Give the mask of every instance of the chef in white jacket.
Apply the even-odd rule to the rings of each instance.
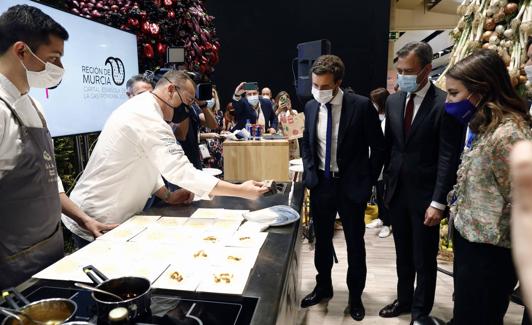
[[[133,97],[114,111],[106,122],[84,172],[71,194],[71,199],[75,202],[89,215],[103,223],[121,223],[142,210],[150,195],[155,194],[165,201],[176,202],[190,199],[188,190],[204,200],[216,195],[241,197],[249,199],[256,199],[269,190],[261,183],[250,181],[236,185],[218,179],[193,167],[178,144],[168,122],[178,123],[188,116],[188,110],[195,99],[195,83],[182,71],[169,71],[160,80],[153,91]],[[93,239],[91,235],[64,215],[62,219],[67,228],[82,239],[88,241]],[[165,188],[162,176],[171,183],[179,186],[183,189],[171,193]]]

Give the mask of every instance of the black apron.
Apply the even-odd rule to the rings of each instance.
[[[52,140],[44,119],[40,112],[35,108],[43,124],[43,128],[25,126],[18,114],[4,99],[0,98],[7,106],[20,127],[22,146],[22,152],[17,156],[14,169],[5,173],[0,181],[0,289],[16,286],[27,280],[33,275],[63,257],[63,237],[60,225],[61,208],[57,184],[57,172],[54,155]]]

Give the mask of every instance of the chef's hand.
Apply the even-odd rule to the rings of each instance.
[[[186,190],[182,189],[178,189],[170,194],[170,196],[166,201],[166,203],[174,205],[181,204],[191,204],[194,198],[194,194]]]
[[[240,96],[245,93],[245,89],[244,91],[243,87],[245,83],[246,82],[241,82],[237,87],[234,94],[238,96]]]
[[[425,215],[424,225],[431,227],[439,224],[443,217],[443,211],[438,209],[431,206],[428,206],[430,207],[426,210]]]
[[[277,132],[274,128],[270,128],[268,131],[268,133],[272,134],[276,134]]]
[[[94,237],[95,238],[102,236],[104,233],[109,231],[117,227],[120,224],[104,224],[92,218],[87,218],[89,219],[85,221],[82,226],[84,228],[91,233]]]
[[[241,197],[252,200],[255,200],[261,197],[261,196],[269,191],[268,187],[264,186],[264,183],[251,180],[240,184],[241,190]]]

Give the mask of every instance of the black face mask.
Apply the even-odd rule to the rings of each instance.
[[[161,98],[159,96],[152,92],[153,95],[163,102],[169,107],[173,109],[173,116],[171,122],[175,123],[179,123],[189,117],[190,107],[190,106],[185,104],[176,86],[174,84],[174,86],[179,97],[180,97],[181,103],[180,105],[176,107],[169,104],[168,102]]]
[[[172,107],[174,108],[174,112],[172,120],[173,123],[179,123],[186,119],[189,115],[190,110],[191,112],[191,108],[190,106],[185,104],[177,88],[178,87],[174,85],[177,93],[181,101],[181,104],[177,107]]]
[[[190,106],[187,105],[183,103],[176,108],[174,108],[174,112],[172,120],[173,123],[179,123],[189,117],[189,113],[191,109]]]

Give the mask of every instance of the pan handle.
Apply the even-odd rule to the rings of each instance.
[[[30,304],[30,301],[24,296],[14,288],[12,287],[13,288],[9,288],[2,291],[2,296],[9,304],[13,309],[18,310],[22,307],[18,305],[13,297],[14,296],[21,302],[25,305],[23,306]]]
[[[88,266],[83,267],[83,272],[92,280],[94,284],[98,285],[108,280],[108,276],[107,278],[103,273],[93,266],[92,265],[88,265]]]

